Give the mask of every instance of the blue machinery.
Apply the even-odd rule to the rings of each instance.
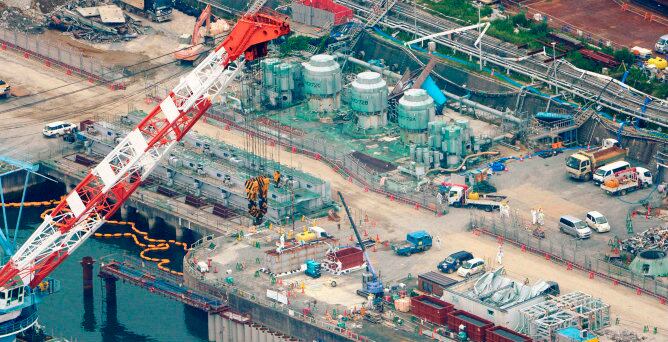
[[[367,264],[367,273],[363,274],[363,285],[362,289],[357,291],[358,294],[366,296],[371,294],[379,301],[381,300],[384,292],[383,284],[371,263],[360,235],[355,224],[348,207],[340,191],[338,193],[339,197],[343,205],[361,249],[364,255],[364,258]]]
[[[0,247],[2,251],[2,264],[6,263],[14,252],[17,245],[16,240],[22,216],[28,186],[31,175],[45,177],[37,173],[38,165],[25,162],[6,157],[0,155],[0,203],[2,210],[2,229],[0,229]],[[36,324],[38,317],[37,306],[44,296],[57,292],[60,288],[59,281],[52,279],[46,279],[34,289],[27,286],[18,285],[7,288],[0,288],[0,342],[15,341],[16,335]],[[8,207],[5,196],[5,181],[8,176],[20,177],[19,172],[25,172],[17,216],[12,236],[10,233],[10,224],[7,212]],[[13,203],[12,207],[17,206]]]

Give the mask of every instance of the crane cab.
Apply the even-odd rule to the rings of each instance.
[[[23,305],[25,298],[25,286],[21,285],[17,285],[6,289],[4,288],[0,289],[0,311],[6,311]]]

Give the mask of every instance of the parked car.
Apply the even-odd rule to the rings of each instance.
[[[46,125],[43,129],[43,135],[47,137],[60,136],[71,132],[77,130],[77,125],[71,123],[59,121],[57,122],[53,122]]]
[[[436,267],[440,270],[445,273],[452,273],[456,271],[460,267],[463,262],[473,259],[472,253],[465,251],[459,251],[450,255],[442,262]]]
[[[608,221],[606,217],[597,211],[591,211],[586,214],[585,221],[589,227],[593,230],[597,231],[599,233],[610,232],[610,226]]]
[[[660,53],[664,53],[668,52],[668,35],[664,35],[659,38],[659,39],[655,44],[655,48],[654,46],[655,51]]]
[[[465,278],[467,278],[478,273],[484,272],[485,268],[485,263],[483,259],[475,258],[470,260],[463,262],[461,267],[458,269],[457,274]]]
[[[578,238],[583,239],[589,238],[591,235],[591,230],[585,222],[573,216],[567,215],[561,217],[559,223],[559,229],[560,231]]]

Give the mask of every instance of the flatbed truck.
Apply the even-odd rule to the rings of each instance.
[[[612,196],[619,195],[625,195],[630,192],[644,188],[652,185],[652,174],[648,169],[640,167],[636,167],[620,171],[606,178],[600,186],[605,192]]]
[[[116,0],[119,6],[129,12],[138,14],[150,19],[151,21],[160,22],[171,20],[173,7],[174,5],[173,0]]]
[[[448,204],[455,207],[476,207],[484,210],[490,212],[495,210],[499,210],[502,205],[506,204],[507,200],[507,196],[491,194],[481,194],[471,191],[471,188],[465,185],[457,184],[441,183],[448,189],[447,192]]]

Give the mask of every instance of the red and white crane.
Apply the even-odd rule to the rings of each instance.
[[[21,284],[34,288],[102,225],[106,222],[148,176],[157,164],[169,151],[195,124],[211,105],[212,99],[226,89],[239,73],[245,62],[265,55],[269,41],[289,33],[289,25],[285,20],[265,14],[255,13],[260,5],[239,19],[228,37],[207,57],[175,86],[167,97],[148,114],[66,197],[53,211],[46,215],[43,222],[30,237],[0,270],[0,289]]]

